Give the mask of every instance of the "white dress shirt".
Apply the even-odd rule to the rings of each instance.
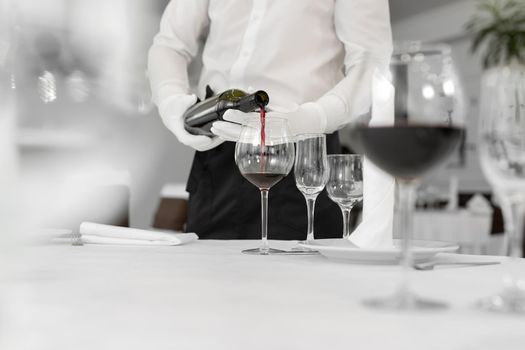
[[[353,116],[367,112],[370,105],[372,75],[378,72],[386,74],[392,49],[392,41],[389,14],[388,0],[171,0],[163,16],[159,32],[156,36],[149,57],[149,73],[152,86],[154,102],[160,106],[172,96],[191,93],[189,83],[187,68],[192,59],[198,54],[200,38],[206,37],[202,57],[203,65],[196,93],[202,98],[207,84],[217,92],[232,88],[238,88],[247,91],[266,90],[270,97],[269,109],[284,112],[293,110],[307,102],[316,102],[326,119],[323,124],[324,132],[333,132],[351,121]]]

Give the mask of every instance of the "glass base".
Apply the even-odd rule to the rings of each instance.
[[[242,251],[242,253],[252,255],[269,255],[280,254],[285,253],[285,251],[277,249],[271,248],[264,249],[262,248],[254,248],[252,249],[247,249]]]
[[[388,310],[437,310],[446,308],[447,304],[439,301],[423,299],[412,292],[406,291],[396,293],[392,296],[385,298],[366,299],[363,303],[367,306],[372,308]]]
[[[525,314],[525,292],[523,289],[513,288],[509,288],[496,295],[491,296],[483,299],[479,301],[477,306],[481,309],[494,312],[507,313],[516,313]]]
[[[298,245],[301,244],[309,244],[312,242],[308,241],[299,241],[297,246],[293,247],[290,252],[291,253],[301,253],[304,255],[311,253],[312,255],[320,253],[316,250],[300,246]]]

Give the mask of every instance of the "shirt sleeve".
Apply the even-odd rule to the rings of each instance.
[[[344,65],[346,77],[317,101],[325,120],[325,131],[329,133],[341,128],[358,116],[368,112],[372,101],[372,78],[378,73],[387,76],[393,47],[388,0],[336,0],[334,15],[334,21],[337,36],[344,46],[345,52]]]
[[[161,20],[159,33],[155,37],[148,56],[148,71],[153,97],[153,102],[159,105],[173,95],[189,93],[189,84],[187,68],[190,62],[197,54],[199,45],[199,39],[205,32],[209,24],[208,11],[208,0],[171,0],[166,8]]]

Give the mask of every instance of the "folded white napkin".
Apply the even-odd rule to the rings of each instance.
[[[81,235],[81,239],[84,244],[103,244],[126,245],[180,245],[199,239],[195,233],[172,233],[160,232],[138,229],[100,224],[88,222],[83,222],[80,226],[79,231]]]
[[[363,196],[363,218],[361,223],[350,236],[349,239],[352,243],[362,248],[393,248],[392,235],[395,181],[395,179],[381,170],[365,158],[363,169],[363,179],[364,183]],[[394,87],[386,77],[376,70],[373,77],[372,89],[373,93],[372,102],[372,117],[369,125],[383,126],[393,125],[394,121]]]

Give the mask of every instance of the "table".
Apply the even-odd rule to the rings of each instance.
[[[15,254],[18,263],[4,279],[0,301],[0,348],[8,350],[49,350],[221,349],[424,349],[471,350],[490,349],[521,350],[525,348],[525,317],[487,313],[473,309],[473,301],[499,290],[504,264],[480,267],[444,268],[432,271],[413,271],[414,289],[423,295],[448,301],[451,307],[446,311],[422,312],[385,312],[368,309],[361,304],[362,298],[385,295],[393,290],[400,276],[397,266],[359,265],[331,261],[321,256],[253,256],[241,254],[239,250],[256,246],[256,241],[199,241],[184,246],[166,247],[83,246],[49,245],[26,247]],[[502,258],[497,257],[442,254],[438,258],[444,260],[497,260]],[[271,241],[274,247],[290,248],[294,242]]]

